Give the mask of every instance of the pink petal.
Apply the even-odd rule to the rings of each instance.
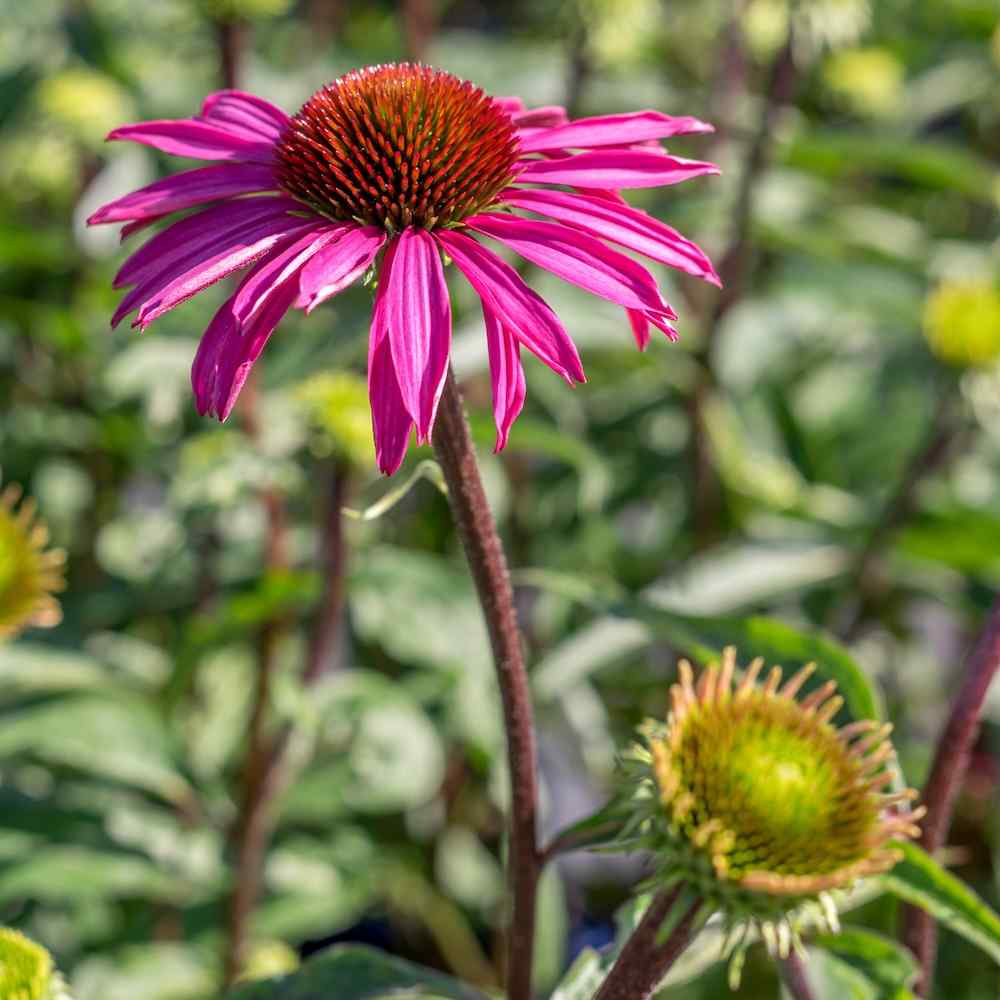
[[[428,440],[447,369],[451,339],[451,319],[449,298],[437,245],[429,232],[407,227],[398,238],[390,268],[383,264],[380,278],[386,285],[384,317],[395,371],[404,404],[417,426],[418,440]]]
[[[497,97],[493,99],[498,106],[509,114],[514,114],[523,111],[525,107],[523,100],[518,97]]]
[[[387,282],[380,280],[376,293],[370,333],[368,361],[368,384],[377,462],[379,469],[387,475],[393,474],[401,465],[407,449],[413,421],[404,403],[393,363],[386,322],[387,302]],[[382,267],[383,273],[391,272],[399,242],[395,240],[388,245]]]
[[[649,322],[644,313],[638,310],[629,309],[626,310],[635,339],[640,351],[645,351],[649,343],[650,339]]]
[[[520,358],[520,349],[517,339],[502,327],[501,320],[484,301],[483,308],[494,404],[494,414],[497,431],[497,437],[494,452],[498,452],[506,446],[511,426],[523,407],[526,394],[525,378]]]
[[[501,200],[513,206],[542,214],[601,238],[617,243],[667,265],[719,285],[720,281],[706,254],[695,244],[670,227],[644,212],[628,206],[620,198],[615,200],[553,190],[508,189],[499,196]]]
[[[251,370],[273,331],[292,304],[298,292],[299,273],[304,264],[333,237],[332,226],[324,233],[311,232],[266,257],[245,278],[236,292],[216,314],[202,340],[192,368],[192,381],[199,413],[212,412],[222,421],[228,417]]]
[[[522,152],[535,152],[568,148],[585,148],[599,146],[622,146],[662,139],[681,134],[711,132],[712,126],[691,117],[673,117],[649,110],[629,113],[579,119],[553,128],[549,128],[521,140]]]
[[[276,186],[272,171],[268,166],[247,164],[227,164],[201,168],[174,174],[131,193],[104,206],[91,215],[86,222],[91,225],[105,223],[153,218],[211,201],[243,194],[275,190]]]
[[[282,109],[259,97],[237,90],[222,90],[211,94],[204,100],[200,117],[227,130],[260,140],[276,143],[291,119]]]
[[[553,127],[565,124],[568,120],[568,114],[563,106],[545,106],[514,112],[511,116],[514,123],[518,128]]]
[[[176,222],[154,236],[126,260],[112,282],[115,288],[137,283],[162,270],[172,263],[189,255],[201,245],[211,245],[255,224],[272,219],[287,219],[291,225],[301,221],[288,214],[293,211],[302,211],[302,205],[286,197],[265,197],[231,201],[199,211]]]
[[[652,276],[637,262],[584,233],[555,223],[543,222],[492,213],[481,213],[464,220],[470,228],[500,241],[527,259],[569,282],[624,307],[654,312],[674,319],[676,315],[663,299]]]
[[[614,189],[652,187],[674,184],[700,176],[720,173],[719,168],[711,163],[680,158],[642,150],[601,150],[581,153],[566,158],[523,161],[518,178],[519,182],[562,184],[576,187]]]
[[[251,263],[278,245],[308,230],[322,229],[325,223],[317,217],[306,220],[283,214],[251,220],[218,233],[200,233],[200,239],[192,238],[188,244],[156,261],[152,261],[134,278],[136,285],[121,302],[112,319],[112,327],[137,307],[141,309],[133,325],[143,328],[167,311],[221,278]]]
[[[181,264],[136,287],[125,298],[116,312],[113,322],[117,322],[140,304],[139,312],[132,325],[144,330],[156,319],[212,284],[260,259],[270,251],[281,248],[291,239],[305,231],[316,230],[316,222],[290,228],[285,222],[271,222],[236,242],[220,247],[210,254],[205,252],[187,259]]]
[[[301,271],[326,247],[343,233],[343,225],[327,223],[317,228],[310,228],[304,234],[282,249],[271,252],[244,280],[233,299],[233,313],[244,323],[252,318],[269,296],[269,289],[277,285],[282,285],[294,274],[297,294],[301,284]]]
[[[244,160],[268,163],[273,159],[273,143],[262,140],[252,140],[220,126],[195,119],[148,121],[122,126],[109,133],[108,140],[128,140],[147,145],[173,155],[210,160]]]
[[[239,327],[232,313],[232,296],[216,311],[201,339],[193,362],[191,376],[197,412],[203,416],[214,411],[215,388],[220,360],[226,348],[233,340]]]
[[[538,356],[544,363],[571,383],[586,381],[576,347],[551,309],[538,294],[528,287],[512,267],[467,235],[453,230],[440,230],[435,233],[436,239],[477,292],[485,305],[502,318],[504,324],[522,344]]]
[[[333,244],[323,249],[303,270],[300,281],[300,293],[295,305],[309,313],[321,303],[346,287],[367,270],[386,241],[385,231],[375,226],[360,226],[352,224]]]

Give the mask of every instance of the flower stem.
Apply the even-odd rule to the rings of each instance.
[[[508,878],[513,905],[507,939],[506,973],[507,995],[511,1000],[530,1000],[536,899],[540,862],[536,841],[537,786],[534,729],[528,681],[514,601],[505,556],[483,488],[461,398],[452,371],[448,372],[440,402],[432,442],[448,488],[449,501],[486,621],[503,705],[511,789],[511,814],[509,824]]]
[[[997,598],[977,643],[967,661],[961,686],[947,722],[938,743],[930,773],[923,790],[922,801],[927,811],[922,823],[921,846],[931,854],[943,846],[949,830],[954,803],[965,777],[974,741],[978,732],[983,704],[990,685],[1000,667],[1000,598]],[[903,940],[920,962],[922,977],[918,989],[921,995],[928,995],[932,983],[937,941],[935,924],[929,915],[919,908],[909,906],[904,910]]]
[[[793,950],[787,957],[780,962],[779,969],[782,980],[793,1000],[814,1000],[815,995],[808,978],[806,969],[801,957]]]
[[[684,894],[684,885],[680,884],[671,890],[665,891],[656,896],[624,946],[611,970],[593,1000],[648,1000],[673,964],[689,944],[703,905],[702,899],[695,899],[676,919],[664,940],[659,940],[664,923],[672,916],[676,916],[675,907]]]

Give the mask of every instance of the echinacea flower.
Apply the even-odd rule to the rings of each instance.
[[[229,89],[209,96],[195,118],[144,122],[115,129],[108,138],[133,140],[171,154],[221,162],[170,176],[98,209],[89,223],[125,222],[123,237],[182,209],[198,209],[151,238],[124,263],[115,287],[131,287],[113,317],[113,324],[138,309],[133,325],[141,328],[227,274],[252,267],[210,322],[193,363],[192,379],[198,410],[225,419],[270,335],[290,306],[310,311],[372,269],[377,275],[368,357],[368,381],[378,466],[388,474],[400,467],[414,427],[420,442],[429,440],[449,361],[452,317],[442,258],[450,260],[472,285],[482,302],[500,449],[526,396],[520,350],[524,346],[570,383],[585,381],[577,349],[552,310],[482,238],[624,308],[640,348],[647,346],[652,326],[673,337],[675,316],[648,270],[611,243],[714,283],[719,281],[705,253],[675,230],[623,201],[619,189],[656,187],[719,172],[713,164],[668,155],[658,140],[711,129],[699,120],[645,111],[569,121],[562,107],[527,110],[519,99],[497,99],[445,72],[412,63],[372,67],[349,73],[316,92],[293,118],[259,97]]]
[[[22,491],[16,484],[8,484],[0,493],[0,639],[9,637],[29,626],[43,627],[57,625],[61,617],[60,607],[53,595],[64,587],[63,566],[65,558],[62,550],[46,548],[49,536],[46,526],[36,519],[34,501],[29,498],[19,503]]]
[[[890,870],[901,857],[891,842],[917,837],[922,809],[909,808],[916,795],[911,789],[888,790],[895,780],[889,725],[860,720],[837,729],[831,722],[843,704],[832,681],[798,697],[815,667],[808,665],[782,684],[782,669],[773,667],[762,684],[757,682],[764,662],[754,659],[735,686],[736,656],[732,648],[695,678],[687,661],[679,663],[680,681],[671,688],[671,711],[666,724],[650,722],[643,728],[644,744],[633,748],[625,765],[635,770],[639,783],[626,836],[652,851],[658,867],[653,884],[682,883],[725,918],[733,945],[745,940],[752,926],[759,929],[772,951],[785,956],[796,939],[798,920],[811,912],[822,923],[836,927],[836,908],[829,893],[850,888],[857,880]]]

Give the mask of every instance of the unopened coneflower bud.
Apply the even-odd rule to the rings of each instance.
[[[900,858],[891,841],[916,837],[922,809],[912,809],[913,790],[892,790],[896,775],[889,726],[872,721],[853,722],[839,729],[831,721],[843,704],[832,681],[800,694],[814,667],[809,664],[784,681],[780,667],[771,668],[762,682],[763,660],[754,660],[737,680],[736,652],[729,648],[718,665],[708,666],[697,678],[686,660],[679,664],[679,682],[670,689],[671,711],[665,724],[650,722],[643,727],[644,744],[634,747],[629,757],[640,783],[632,822],[626,827],[633,844],[651,849],[657,862],[656,885],[683,882],[723,916],[729,929],[727,950],[737,952],[736,970],[751,929],[755,927],[773,954],[785,956],[797,942],[797,926],[810,910],[818,923],[836,927],[836,909],[830,892],[850,888],[857,880],[889,870]]]

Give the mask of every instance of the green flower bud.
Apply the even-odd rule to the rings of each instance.
[[[944,282],[928,297],[924,312],[924,331],[930,349],[943,362],[958,367],[971,367],[988,365],[1000,357],[1000,292],[992,283],[985,281]]]
[[[734,934],[756,925],[773,951],[785,955],[796,939],[798,919],[810,909],[826,925],[837,923],[831,891],[849,888],[859,879],[889,870],[900,857],[890,841],[918,836],[917,822],[924,810],[911,808],[913,790],[887,792],[897,773],[887,765],[894,757],[888,726],[865,720],[837,729],[831,722],[843,703],[830,681],[800,699],[798,695],[815,666],[805,666],[782,685],[782,669],[773,667],[762,685],[758,681],[764,662],[757,658],[735,685],[736,651],[727,648],[720,664],[707,667],[696,681],[686,660],[679,665],[680,681],[671,688],[671,712],[665,724],[650,722],[643,727],[644,744],[633,748],[626,763],[638,778],[639,786],[626,836],[655,854],[657,887],[682,881],[723,915]]]

